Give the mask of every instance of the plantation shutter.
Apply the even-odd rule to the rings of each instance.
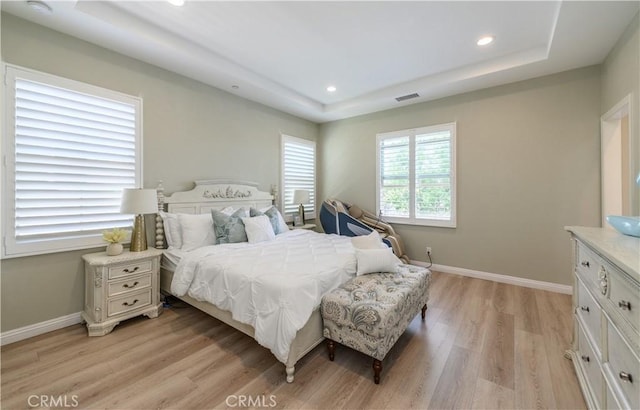
[[[409,217],[410,189],[410,140],[409,136],[402,136],[400,137],[394,137],[384,138],[380,143],[380,211],[383,216],[405,217]]]
[[[131,226],[132,216],[119,213],[123,188],[133,188],[139,186],[138,143],[138,121],[139,100],[129,97],[130,102],[117,93],[118,100],[31,79],[17,73],[14,82],[15,100],[14,125],[13,232],[6,254],[19,253],[20,244],[37,244],[39,249],[49,241],[70,241],[76,243],[81,239],[95,237],[93,243],[101,243],[101,231],[111,228]],[[69,245],[51,244],[45,251]],[[103,95],[109,90],[99,89]]]
[[[316,200],[315,189],[315,142],[284,135],[282,137],[282,166],[283,208],[285,214],[293,214],[297,213],[299,204],[292,203],[294,190],[305,190],[309,191],[309,204],[304,204],[305,214],[310,218],[315,218],[315,204]]]
[[[451,215],[451,139],[449,130],[435,133],[416,135],[416,218],[442,219],[449,219]]]

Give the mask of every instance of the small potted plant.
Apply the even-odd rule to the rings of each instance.
[[[123,246],[121,242],[126,239],[127,235],[127,231],[123,229],[117,228],[113,228],[115,229],[103,231],[103,238],[108,244],[106,250],[107,255],[111,256],[120,255],[123,251]]]

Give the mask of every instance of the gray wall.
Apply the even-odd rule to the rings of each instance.
[[[630,164],[634,181],[640,173],[640,33],[640,13],[636,15],[602,65],[602,87],[601,114],[606,113],[627,95],[632,94],[632,108],[630,128],[630,150],[633,155]],[[631,215],[640,215],[640,187],[633,185],[631,211]]]
[[[279,184],[280,132],[313,140],[318,138],[318,125],[252,102],[203,84],[3,13],[1,27],[2,59],[6,62],[115,90],[143,98],[144,162],[144,187],[155,187],[158,180],[163,180],[167,193],[191,188],[193,180],[228,177],[259,182],[262,190],[269,190],[271,184]],[[84,282],[81,256],[88,250],[3,260],[1,264],[1,330],[5,331],[82,311]]]
[[[531,80],[321,125],[319,156],[322,167],[320,177],[320,198],[335,197],[375,211],[375,150],[377,133],[457,121],[457,229],[396,225],[412,259],[425,261],[424,247],[432,246],[434,263],[562,284],[571,284],[571,251],[569,237],[562,227],[566,225],[598,225],[600,216],[599,126],[600,104],[600,67],[590,67]]]

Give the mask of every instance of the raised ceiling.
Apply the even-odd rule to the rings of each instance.
[[[180,8],[163,1],[48,1],[53,13],[36,12],[23,1],[2,1],[1,10],[200,81],[238,95],[316,122],[324,122],[387,109],[599,63],[603,61],[639,9],[639,2],[591,1],[473,2],[296,2],[188,1]],[[476,46],[476,40],[485,35],[493,35],[496,41],[485,47]],[[395,98],[416,92],[420,96],[400,103]],[[330,84],[338,88],[333,94],[325,90]]]

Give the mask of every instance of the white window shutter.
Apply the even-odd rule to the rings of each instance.
[[[109,90],[99,89],[101,96],[86,91],[83,86],[67,88],[58,84],[57,77],[9,68],[14,80],[11,84],[14,99],[8,103],[14,104],[13,122],[11,131],[13,139],[12,152],[5,152],[13,158],[9,172],[12,176],[12,207],[9,218],[4,219],[12,225],[5,232],[5,255],[39,253],[100,244],[101,232],[106,229],[131,226],[131,216],[120,214],[120,202],[123,189],[140,186],[139,144],[139,100],[132,97],[124,98],[116,92],[117,99],[108,98]],[[41,81],[49,76],[51,81]]]
[[[283,210],[285,215],[292,215],[298,212],[299,204],[293,204],[293,194],[295,190],[305,190],[309,191],[309,203],[303,204],[305,209],[305,216],[309,218],[315,218],[316,188],[315,178],[316,166],[316,161],[315,142],[285,135],[282,135],[282,190]]]

